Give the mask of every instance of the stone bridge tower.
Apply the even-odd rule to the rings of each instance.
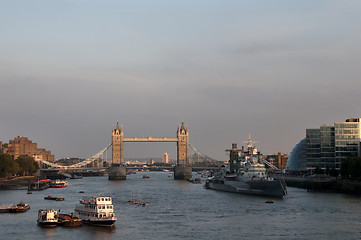
[[[112,139],[112,165],[119,166],[124,164],[123,161],[123,141],[124,135],[123,128],[122,124],[120,130],[118,121],[115,129],[113,124]]]
[[[126,169],[124,165],[123,156],[123,148],[124,140],[123,142],[124,137],[123,126],[119,129],[119,125],[118,121],[115,129],[113,124],[112,137],[112,165],[109,169],[109,175],[108,179],[111,180],[125,180],[126,178]]]
[[[177,146],[177,165],[180,166],[188,166],[190,165],[189,158],[189,135],[188,126],[184,127],[184,124],[183,121],[181,127],[178,127],[177,132],[177,139],[178,137]]]
[[[190,165],[189,158],[189,132],[188,127],[184,127],[183,121],[181,127],[178,127],[177,134],[177,164],[174,168],[174,179],[187,179],[192,178],[192,169]]]

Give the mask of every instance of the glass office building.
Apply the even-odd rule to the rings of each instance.
[[[333,125],[324,125],[317,129],[306,129],[306,155],[307,169],[312,170],[317,168],[326,169],[330,169],[334,168],[339,170],[343,160],[349,157],[360,157],[361,126],[359,117],[354,119],[348,119],[344,122],[338,122]]]
[[[320,127],[320,154],[321,160],[319,163],[318,167],[322,169],[327,169],[338,168],[335,164],[335,130],[334,126],[328,125],[324,125]]]
[[[360,143],[361,139],[360,118],[355,119],[347,119],[346,122],[335,123],[335,164],[337,169],[340,168],[341,161],[349,157],[360,157]]]
[[[306,129],[306,151],[307,169],[313,169],[318,168],[316,167],[320,165],[321,159],[321,138],[320,129]]]

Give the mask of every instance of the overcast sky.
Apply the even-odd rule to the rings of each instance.
[[[339,1],[304,0],[300,1],[278,0],[185,0],[179,1],[161,0],[0,0],[0,141],[7,142],[17,136],[25,136],[55,154],[55,158],[70,157],[89,158],[111,142],[111,130],[117,120],[124,125],[125,137],[175,137],[177,128],[183,120],[190,129],[190,143],[207,155],[222,160],[228,159],[224,150],[236,142],[240,147],[250,134],[258,141],[257,146],[263,154],[288,153],[305,135],[305,129],[342,121],[351,117],[360,117],[361,61],[361,2],[357,0]],[[125,158],[160,157],[165,151],[176,159],[176,143],[125,143]]]

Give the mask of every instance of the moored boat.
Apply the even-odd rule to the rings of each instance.
[[[64,199],[64,197],[56,197],[49,195],[50,196],[44,197],[44,199],[49,200],[63,201]]]
[[[2,206],[0,206],[0,213],[19,213],[28,211],[30,209],[30,205],[22,202],[18,203],[20,204],[15,205],[11,204]]]
[[[41,180],[34,182],[30,183],[28,187],[28,191],[40,191],[46,189],[50,187],[50,184],[51,180],[49,179],[43,179],[45,180]]]
[[[57,211],[56,211],[53,209],[40,209],[38,212],[38,217],[37,222],[39,226],[44,227],[56,227],[58,222],[58,218]]]
[[[63,180],[58,179],[54,181],[51,181],[50,183],[50,187],[53,188],[63,188],[67,186],[67,182]]]
[[[84,198],[80,201],[80,205],[75,206],[75,214],[79,216],[82,220],[84,224],[108,227],[113,227],[117,218],[116,217],[114,211],[112,202],[112,198],[108,196],[98,196],[96,197]]]
[[[10,212],[20,213],[21,212],[25,212],[29,210],[30,209],[30,205],[28,204],[26,204],[22,202],[20,202],[20,203],[16,205],[14,210]]]
[[[265,166],[261,158],[261,154],[252,145],[252,139],[249,138],[248,147],[248,151],[240,150],[237,149],[237,144],[232,144],[232,150],[226,150],[230,152],[230,158],[227,170],[225,166],[222,167],[220,171],[212,177],[208,178],[204,187],[211,189],[245,194],[278,197],[282,198],[287,192],[287,187],[284,181],[279,180],[275,180],[267,175]]]

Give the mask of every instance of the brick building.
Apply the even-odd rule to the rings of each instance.
[[[54,155],[51,154],[51,151],[47,151],[46,149],[42,148],[37,148],[37,143],[34,143],[26,137],[22,137],[18,136],[18,137],[14,138],[14,140],[10,140],[9,143],[5,144],[2,143],[0,144],[2,153],[6,153],[12,155],[14,159],[16,159],[20,156],[28,156],[33,157],[35,161],[39,161],[40,159],[45,160],[52,162],[54,162]]]

